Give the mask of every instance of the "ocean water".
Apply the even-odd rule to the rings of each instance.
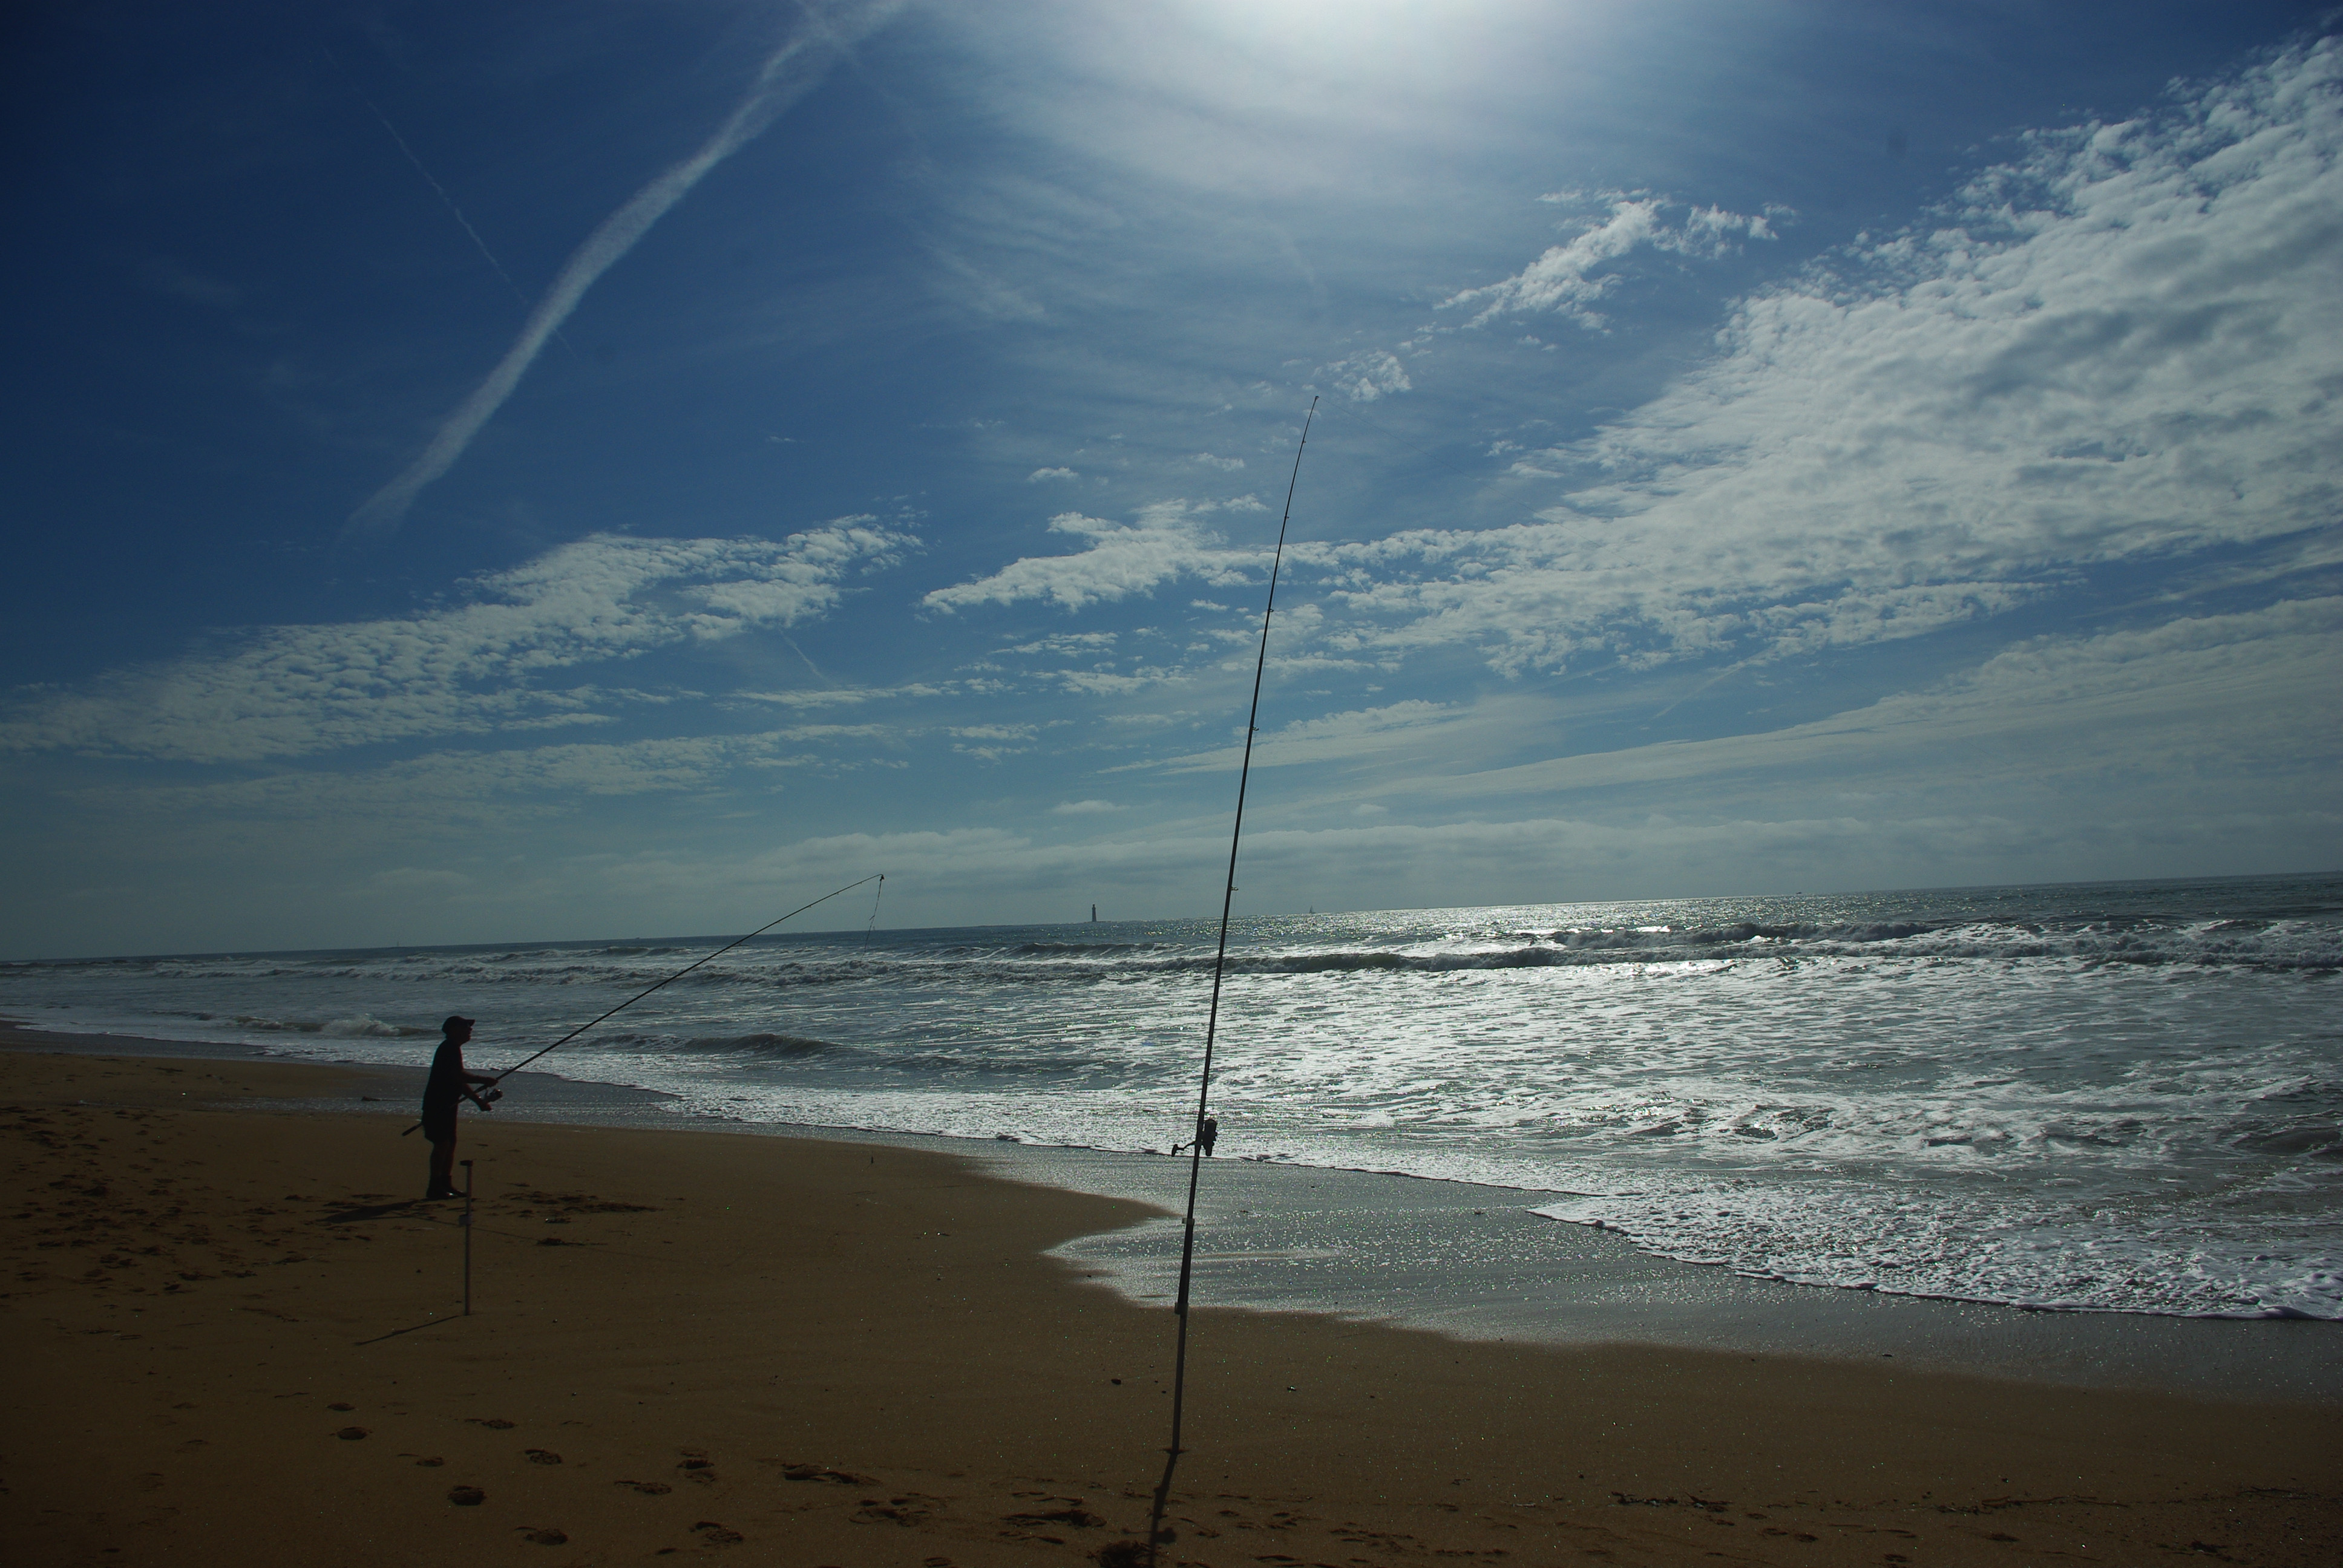
[[[2343,875],[1282,916],[1241,920],[1233,930],[1213,1091],[1223,1157],[1412,1173],[1515,1187],[1541,1215],[1614,1230],[1654,1253],[1787,1282],[2013,1304],[2207,1316],[2343,1319]],[[568,1076],[660,1090],[693,1114],[1142,1151],[1186,1138],[1211,978],[1213,923],[1202,920],[773,935],[728,953],[538,1064]],[[474,1067],[506,1066],[717,945],[720,939],[222,955],[0,965],[0,1011],[45,1026],[244,1042],[295,1058],[425,1062],[450,1010],[479,1020]]]

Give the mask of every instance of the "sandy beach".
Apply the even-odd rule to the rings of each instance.
[[[8,1428],[0,1459],[0,1516],[11,1561],[46,1563],[623,1562],[691,1555],[818,1565],[1080,1563],[1141,1530],[1164,1440],[1172,1317],[1101,1289],[1047,1249],[1148,1218],[1143,1205],[1002,1180],[949,1154],[850,1141],[469,1120],[462,1154],[478,1161],[472,1316],[463,1316],[461,1204],[425,1204],[407,1075],[277,1063],[42,1054],[25,1036],[0,1056],[12,1202],[5,1224]],[[2343,1410],[2036,1384],[1855,1362],[1650,1347],[1491,1343],[1312,1315],[1202,1309],[1194,1322],[1189,1433],[1163,1563],[1368,1565],[1439,1561],[1785,1563],[2333,1563],[2343,1547]]]

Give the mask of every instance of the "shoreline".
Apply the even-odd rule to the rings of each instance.
[[[1231,1160],[1214,1162],[1199,1203],[1198,1301],[1235,1310],[1313,1313],[1343,1322],[1433,1331],[1454,1339],[1564,1346],[1624,1344],[1868,1362],[2044,1384],[2343,1406],[2343,1324],[2317,1320],[2200,1318],[2025,1307],[1801,1284],[1751,1277],[1645,1251],[1617,1232],[1536,1215],[1544,1192],[1393,1173]],[[881,1130],[734,1121],[674,1112],[661,1092],[534,1071],[520,1074],[498,1113],[515,1122],[804,1140],[924,1151],[963,1160],[1011,1181],[1177,1212],[1184,1195],[1185,1162],[1161,1156]],[[420,1069],[275,1057],[259,1046],[226,1059],[212,1043],[36,1030],[0,1019],[0,1048],[321,1068],[370,1077],[386,1105],[419,1095]],[[1168,1303],[1178,1251],[1177,1225],[1161,1217],[1124,1230],[1071,1237],[1050,1251],[1136,1305]],[[302,1109],[357,1111],[346,1099],[299,1101]]]
[[[360,1089],[348,1071],[313,1066],[6,1051],[5,1148],[23,1210],[7,1221],[8,1400],[27,1415],[0,1439],[0,1520],[45,1563],[244,1562],[262,1527],[274,1562],[365,1564],[466,1558],[584,1563],[714,1553],[745,1541],[804,1563],[1076,1564],[1140,1529],[1161,1462],[1172,1321],[1101,1289],[1048,1251],[1148,1217],[1139,1205],[1004,1180],[968,1159],[862,1142],[473,1121],[462,1153],[481,1162],[473,1317],[460,1315],[457,1206],[411,1202],[424,1162],[384,1121],[277,1108]],[[1214,1305],[1194,1315],[1188,1455],[1173,1490],[1172,1563],[1530,1561],[2008,1563],[2055,1555],[2124,1563],[2201,1549],[2251,1563],[2318,1563],[2343,1530],[2343,1410],[2065,1388],[1852,1362],[1629,1345],[1535,1346]]]

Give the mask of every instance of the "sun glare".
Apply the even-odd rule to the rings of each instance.
[[[1372,80],[1451,79],[1500,63],[1496,48],[1522,18],[1525,0],[1460,0],[1443,5],[1427,0],[1192,0],[1187,8],[1202,31],[1262,63],[1273,62],[1300,75]]]

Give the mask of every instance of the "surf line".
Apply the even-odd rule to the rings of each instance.
[[[643,990],[556,1041],[493,1076],[489,1089],[530,1063],[572,1041],[611,1017],[707,963],[804,911],[863,885],[878,882],[880,893],[883,893],[884,874],[880,873],[860,879],[800,906],[753,930],[734,940]],[[402,1138],[423,1126],[419,1121],[402,1133]],[[875,927],[878,900],[874,897],[871,924]]]
[[[1163,1535],[1162,1521],[1181,1452],[1197,1198],[1203,1151],[1218,1131],[1208,1115],[1212,1070],[1243,813],[1276,590],[1300,467],[1319,398],[1313,397],[1299,437],[1279,530],[1264,611],[1245,737],[1212,980],[1194,1126],[1189,1151],[1191,1161],[1175,1312],[1177,1331],[1170,1433],[1165,1467],[1153,1496],[1147,1538],[1147,1563],[1153,1568]]]

